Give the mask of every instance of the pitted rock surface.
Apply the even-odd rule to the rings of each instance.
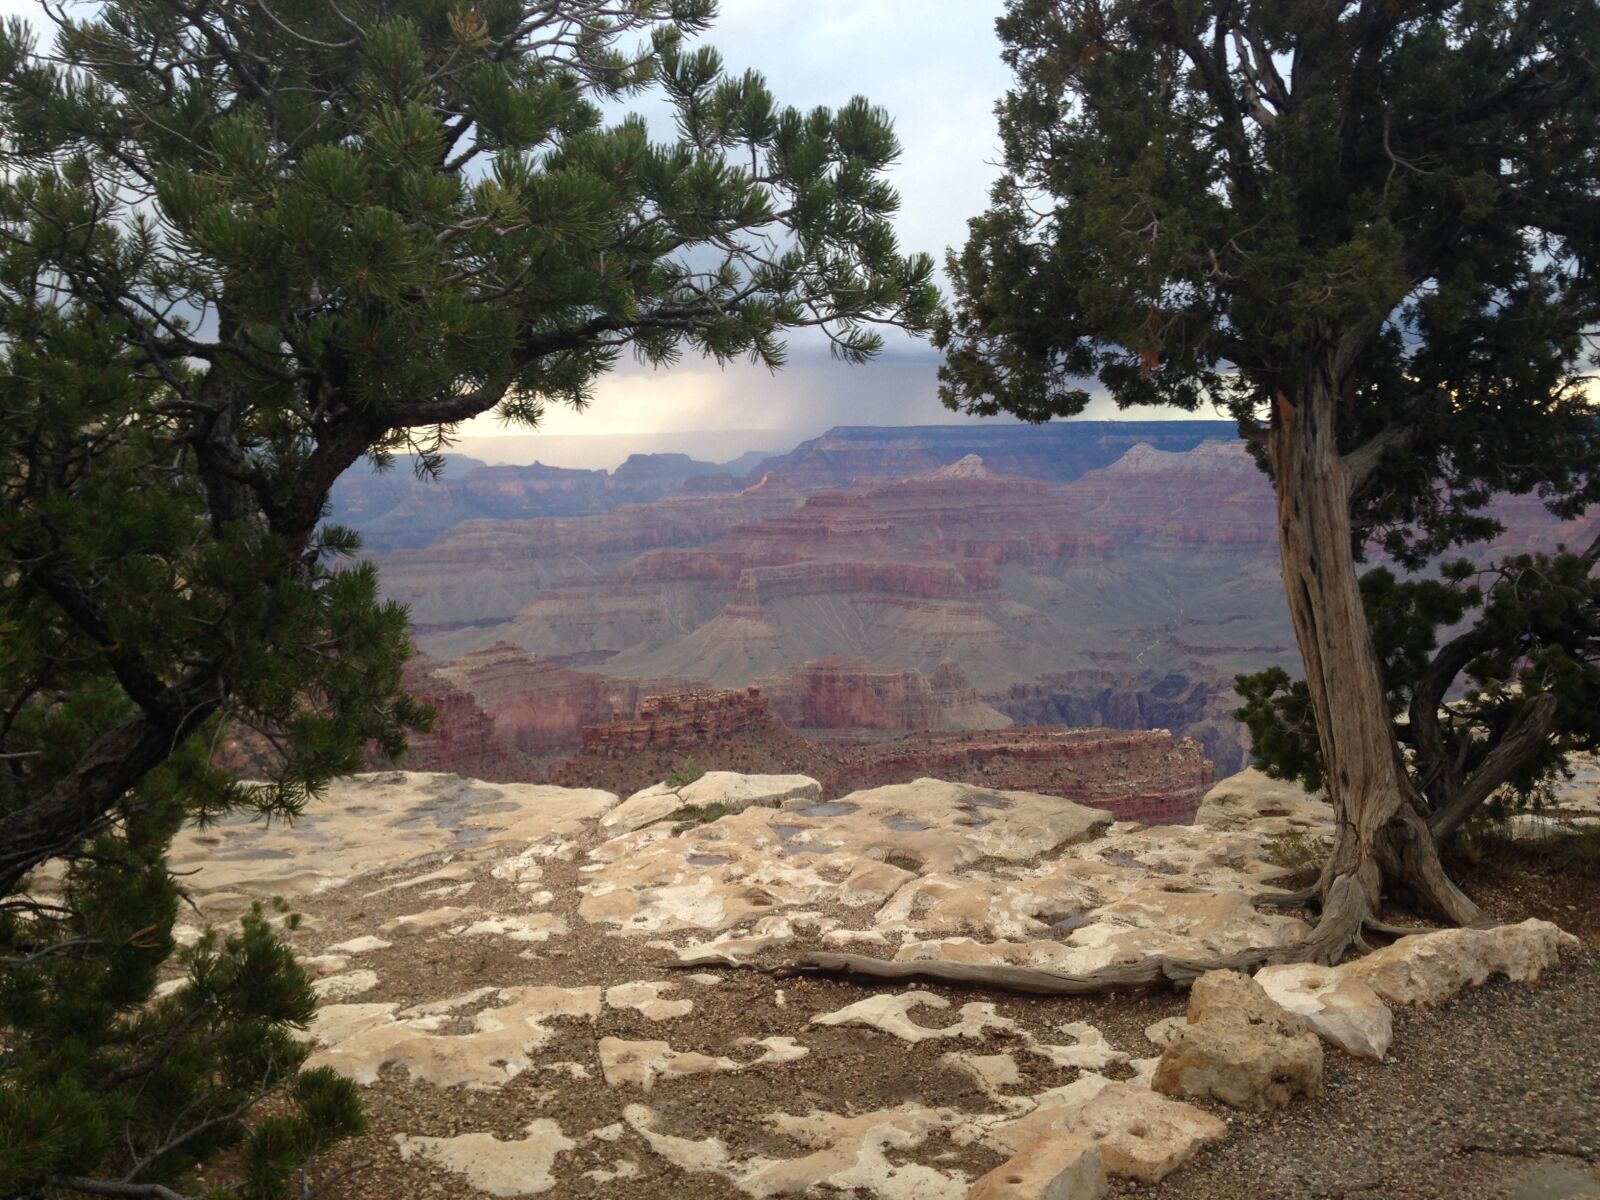
[[[958,1200],[1021,1152],[1025,1178],[1095,1194],[1090,1155],[1067,1154],[1073,1138],[1093,1147],[1107,1174],[1156,1182],[1227,1131],[1211,1113],[1152,1091],[1152,1037],[1168,1037],[1185,1000],[1171,993],[1094,1008],[1071,998],[1018,998],[927,985],[871,986],[811,977],[790,980],[698,962],[778,965],[801,949],[839,949],[887,959],[1022,964],[1078,972],[1156,952],[1195,958],[1302,939],[1306,923],[1250,904],[1282,876],[1269,848],[1287,827],[1314,829],[1319,800],[1210,803],[1206,825],[1142,827],[1054,797],[925,779],[818,801],[805,780],[715,780],[728,816],[688,825],[681,804],[651,823],[602,822],[624,802],[612,794],[393,772],[343,780],[294,827],[233,825],[183,835],[177,856],[205,920],[226,923],[254,902],[282,894],[305,920],[278,919],[319,983],[310,1062],[346,1072],[367,1092],[372,1129],[348,1149],[362,1170],[329,1183],[327,1200],[396,1195],[694,1197],[704,1200],[842,1194],[898,1200]],[[1388,1003],[1427,1003],[1492,971],[1529,979],[1555,961],[1565,935],[1538,924],[1410,939],[1323,976],[1288,976],[1278,994],[1344,1017],[1360,982]],[[1305,1019],[1337,1043],[1335,1026],[1307,1010]]]

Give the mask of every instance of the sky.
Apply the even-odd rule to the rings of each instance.
[[[1001,0],[722,0],[720,18],[702,41],[718,48],[732,74],[752,67],[765,75],[777,101],[799,107],[838,106],[858,93],[890,111],[904,151],[890,175],[903,200],[896,224],[903,252],[926,251],[942,264],[946,249],[964,243],[967,220],[984,209],[1000,155],[993,105],[1010,84],[993,28]],[[869,365],[854,368],[832,360],[820,339],[800,334],[790,340],[790,362],[778,375],[744,362],[723,367],[693,357],[662,371],[627,360],[598,384],[594,403],[583,413],[553,407],[535,436],[511,436],[490,416],[463,426],[462,451],[492,460],[609,467],[633,450],[672,449],[723,460],[752,449],[780,450],[835,425],[929,424],[965,420],[940,406],[936,392],[937,354],[929,345],[888,329],[883,353]],[[0,14],[38,14],[37,0],[0,0]],[[1117,411],[1109,404],[1092,406],[1089,416],[1114,417]],[[651,125],[664,138],[671,129]],[[649,105],[635,105],[650,118]]]

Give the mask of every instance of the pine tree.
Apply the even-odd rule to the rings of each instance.
[[[1600,422],[1583,377],[1600,311],[1600,10],[1592,0],[1442,0],[1408,7],[1379,0],[1067,0],[1012,0],[997,27],[1017,84],[999,105],[1008,172],[952,265],[957,303],[935,336],[947,351],[943,395],[952,406],[1042,420],[1081,412],[1092,376],[1121,404],[1217,405],[1232,413],[1274,481],[1286,593],[1304,667],[1306,700],[1339,830],[1318,890],[1323,916],[1300,956],[1334,960],[1377,918],[1385,886],[1403,888],[1444,919],[1469,923],[1479,912],[1441,867],[1425,801],[1406,773],[1358,579],[1360,549],[1374,541],[1409,563],[1494,532],[1484,507],[1495,492],[1538,493],[1566,517],[1600,498]]]
[[[898,200],[882,176],[899,152],[887,116],[861,99],[808,113],[777,105],[758,74],[729,74],[714,51],[690,43],[715,14],[709,0],[537,3],[526,0],[111,0],[59,25],[50,55],[16,22],[0,34],[0,901],[0,1194],[196,1195],[195,1167],[229,1148],[237,1179],[209,1176],[205,1194],[279,1197],[322,1146],[359,1126],[359,1104],[346,1081],[301,1069],[306,1050],[291,1034],[313,1010],[307,982],[264,911],[182,953],[183,986],[153,1001],[182,894],[163,857],[178,827],[241,811],[291,819],[374,741],[391,754],[428,716],[401,693],[405,613],[381,602],[372,568],[353,563],[354,536],[324,523],[330,485],[355,461],[407,455],[430,471],[456,423],[488,411],[531,426],[549,403],[580,405],[624,351],[661,365],[690,353],[782,365],[785,331],[814,326],[851,362],[877,351],[877,325],[924,326],[935,306],[929,259],[900,255],[889,222]],[[253,727],[279,751],[274,778],[245,786],[213,769],[226,722]],[[663,142],[617,106],[653,87],[671,102],[677,133]]]

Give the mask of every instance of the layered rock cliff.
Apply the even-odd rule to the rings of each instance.
[[[932,678],[913,668],[884,667],[834,655],[801,665],[763,682],[776,714],[790,728],[829,730],[964,730],[1005,728],[1012,723],[1009,717],[982,702],[956,663],[943,663]]]

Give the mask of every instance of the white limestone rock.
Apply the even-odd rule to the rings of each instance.
[[[950,1001],[926,991],[913,991],[901,994],[883,993],[869,997],[834,1012],[813,1016],[810,1023],[825,1026],[860,1026],[875,1029],[914,1044],[926,1040],[955,1037],[979,1038],[991,1031],[1017,1032],[1017,1026],[1010,1019],[998,1016],[992,1003],[972,1002],[961,1006],[959,1022],[943,1028],[931,1028],[919,1025],[908,1014],[917,1007],[949,1009]]]
[[[312,989],[319,1001],[343,999],[370,991],[378,985],[379,979],[377,973],[371,970],[358,970],[340,974],[330,975],[312,982]]]
[[[816,780],[801,775],[748,775],[724,771],[711,771],[688,784],[675,788],[659,783],[635,793],[601,818],[599,825],[602,834],[614,836],[630,832],[664,819],[686,807],[721,806],[734,813],[752,806],[776,808],[788,800],[821,801],[821,787]]]
[[[465,1178],[475,1189],[496,1197],[534,1196],[550,1190],[556,1184],[551,1172],[557,1156],[578,1144],[564,1135],[557,1122],[538,1118],[524,1127],[524,1138],[505,1142],[488,1133],[478,1132],[447,1138],[398,1134],[395,1139],[403,1161],[419,1155]]]
[[[664,994],[675,989],[675,985],[665,981],[643,981],[618,985],[608,988],[605,993],[605,1002],[609,1007],[633,1009],[650,1021],[661,1021],[686,1016],[693,1010],[694,1002],[688,999],[667,1000]]]
[[[1359,978],[1319,964],[1305,963],[1267,966],[1253,977],[1269,997],[1282,1008],[1303,1018],[1313,1032],[1354,1056],[1383,1060],[1393,1038],[1392,1012],[1374,990]]]
[[[1224,1138],[1228,1129],[1222,1121],[1191,1105],[1167,1098],[1135,1083],[1114,1082],[1093,1074],[1040,1095],[1038,1106],[1026,1116],[1000,1124],[985,1133],[984,1140],[998,1150],[1014,1154],[1035,1137],[1055,1130],[1093,1141],[1101,1151],[1107,1173],[1156,1184],[1194,1155],[1204,1144]]]
[[[1217,782],[1203,798],[1194,818],[1194,825],[1216,830],[1246,830],[1271,836],[1293,833],[1316,833],[1331,832],[1334,820],[1331,806],[1322,793],[1309,793],[1297,782],[1273,779],[1257,768],[1248,769]]]
[[[1482,929],[1449,929],[1403,937],[1389,946],[1337,968],[1342,976],[1363,982],[1390,1004],[1432,1007],[1446,1002],[1467,986],[1479,986],[1497,974],[1521,982],[1536,982],[1544,971],[1558,964],[1561,951],[1578,948],[1578,939],[1547,920],[1529,919],[1518,924]]]

